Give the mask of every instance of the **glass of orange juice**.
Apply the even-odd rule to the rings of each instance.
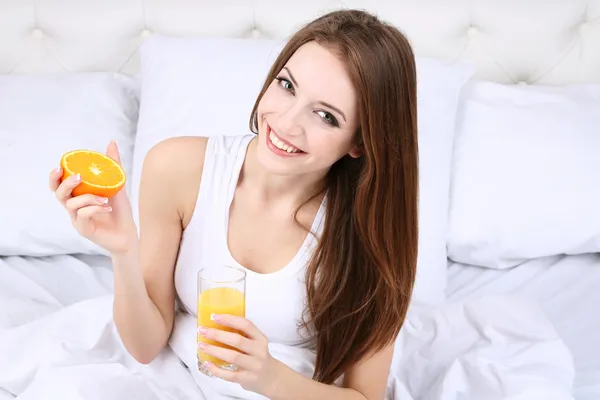
[[[197,279],[198,304],[197,315],[197,327],[214,328],[239,333],[233,329],[217,324],[211,317],[215,314],[227,314],[245,317],[246,273],[243,269],[229,266],[203,268],[198,272]],[[204,362],[208,361],[223,369],[236,370],[236,366],[203,352],[198,348],[197,352],[198,366],[199,371],[210,376],[209,370],[205,367]],[[232,348],[219,342],[212,341],[197,333],[197,341],[226,348]]]

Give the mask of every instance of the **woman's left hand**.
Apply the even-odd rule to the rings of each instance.
[[[269,352],[267,338],[252,322],[245,318],[231,315],[214,315],[213,319],[217,324],[232,328],[244,334],[244,336],[239,334],[218,329],[199,327],[198,332],[208,339],[233,347],[237,350],[228,349],[203,343],[197,343],[201,351],[237,366],[237,371],[224,370],[209,362],[205,364],[215,377],[239,384],[245,389],[261,394],[267,393],[275,383],[282,364],[272,357]]]

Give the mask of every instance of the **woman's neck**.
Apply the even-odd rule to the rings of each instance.
[[[256,155],[256,147],[258,143],[258,137],[251,141],[248,147],[246,158],[241,173],[240,180],[240,184],[244,186],[246,190],[249,190],[263,202],[268,204],[279,203],[284,203],[289,204],[294,208],[301,206],[303,204],[323,187],[326,173],[321,173],[298,175],[278,175],[272,174],[265,170],[262,165],[258,162]]]

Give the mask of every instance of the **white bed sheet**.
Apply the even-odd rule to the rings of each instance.
[[[98,255],[61,255],[45,257],[0,257],[0,327],[0,331],[6,328],[17,326],[47,315],[79,301],[111,293],[113,289],[112,265],[109,257]]]
[[[230,398],[261,399],[265,397],[242,392],[238,386],[205,377],[192,367],[195,363],[195,320],[192,316],[180,315],[169,345],[152,364],[144,365],[135,362],[122,345],[112,319],[112,272],[109,260],[101,256],[57,256],[44,258],[16,257],[0,258],[0,399],[38,400],[43,399],[80,400],[129,400],[133,398],[148,400],[218,400]],[[486,296],[474,300],[455,302],[435,309],[413,305],[397,342],[386,400],[572,400],[573,369],[571,354],[542,312],[534,305],[516,296]],[[273,344],[270,353],[301,373],[309,374],[315,357],[303,351]]]
[[[449,261],[449,281],[447,292],[449,302],[475,299],[481,296],[515,294],[528,298],[538,304],[570,350],[573,357],[576,373],[573,394],[577,400],[600,400],[600,254],[558,256],[535,259],[508,270],[497,270],[462,264]]]

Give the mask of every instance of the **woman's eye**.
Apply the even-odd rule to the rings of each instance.
[[[276,79],[279,81],[280,86],[281,86],[286,90],[292,93],[294,93],[294,88],[292,83],[288,80],[280,77]]]
[[[317,114],[328,124],[335,127],[339,126],[337,119],[330,113],[325,111],[318,111]]]

